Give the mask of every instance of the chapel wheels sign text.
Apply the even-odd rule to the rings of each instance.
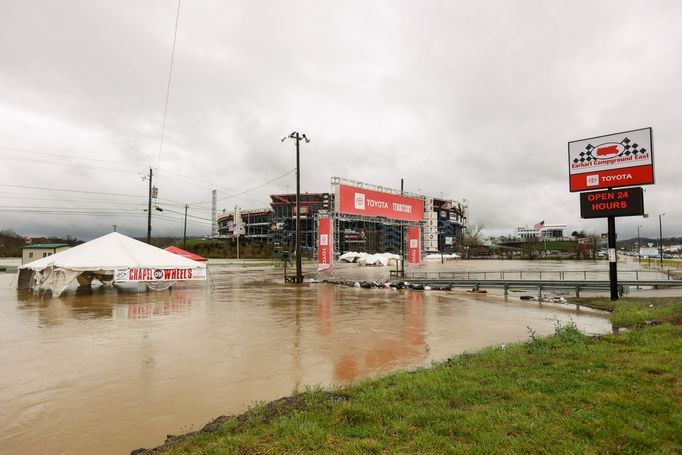
[[[206,279],[206,268],[179,268],[165,269],[143,268],[131,268],[127,269],[116,270],[114,274],[114,282],[136,282],[159,281],[179,281],[202,280]]]
[[[641,129],[569,142],[568,147],[570,190],[572,192],[616,187],[654,184],[652,128]]]

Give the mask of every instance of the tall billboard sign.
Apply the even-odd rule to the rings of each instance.
[[[335,197],[336,211],[340,213],[388,218],[389,219],[418,222],[423,220],[424,212],[424,203],[422,199],[395,194],[347,185],[340,183],[337,187]]]
[[[318,225],[317,248],[317,272],[327,271],[331,271],[333,263],[333,222],[332,218],[318,218]]]
[[[568,142],[570,192],[595,190],[608,188],[654,184],[652,127]]]
[[[407,228],[408,256],[408,266],[420,267],[421,263],[421,231],[420,227],[416,226],[412,226]]]
[[[632,216],[644,214],[642,188],[634,186],[654,183],[652,128],[643,128],[618,133],[568,142],[569,174],[569,188],[571,192],[581,191],[581,217],[586,218],[607,217],[610,294],[612,301],[618,300],[616,238],[615,218],[621,216]]]

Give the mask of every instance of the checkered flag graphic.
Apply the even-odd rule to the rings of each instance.
[[[647,153],[647,150],[644,148],[639,148],[639,145],[636,143],[631,143],[630,139],[626,137],[622,142],[621,140],[621,145],[623,145],[624,149],[623,155],[627,156]]]
[[[595,147],[590,144],[588,144],[585,151],[580,152],[578,157],[573,160],[573,163],[582,163],[587,161],[587,162],[591,161],[595,159],[592,155],[592,151]]]
[[[635,143],[630,143],[632,142],[629,138],[625,137],[620,143],[624,149],[622,156],[627,156],[647,153],[647,150],[644,148],[640,148],[639,144]],[[573,163],[581,163],[593,161],[597,159],[591,154],[595,148],[593,145],[589,144],[585,147],[585,151],[579,153],[579,157],[573,159]]]

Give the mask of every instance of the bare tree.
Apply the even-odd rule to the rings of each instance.
[[[530,236],[532,237],[527,237],[524,243],[524,248],[527,258],[531,260],[537,256],[537,252],[539,243],[539,238],[536,236]]]
[[[479,247],[483,245],[483,241],[481,233],[484,227],[482,223],[473,223],[465,228],[463,232],[463,236],[461,244],[462,248],[462,258],[469,259],[470,255],[470,251]]]
[[[601,234],[600,234],[592,232],[586,235],[589,240],[591,248],[592,259],[596,261],[598,248],[601,240]]]

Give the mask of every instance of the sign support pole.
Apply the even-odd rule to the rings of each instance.
[[[618,293],[617,272],[616,238],[615,221],[615,216],[607,216],[608,226],[608,247],[609,269],[610,289],[611,301],[615,301],[619,299]]]

